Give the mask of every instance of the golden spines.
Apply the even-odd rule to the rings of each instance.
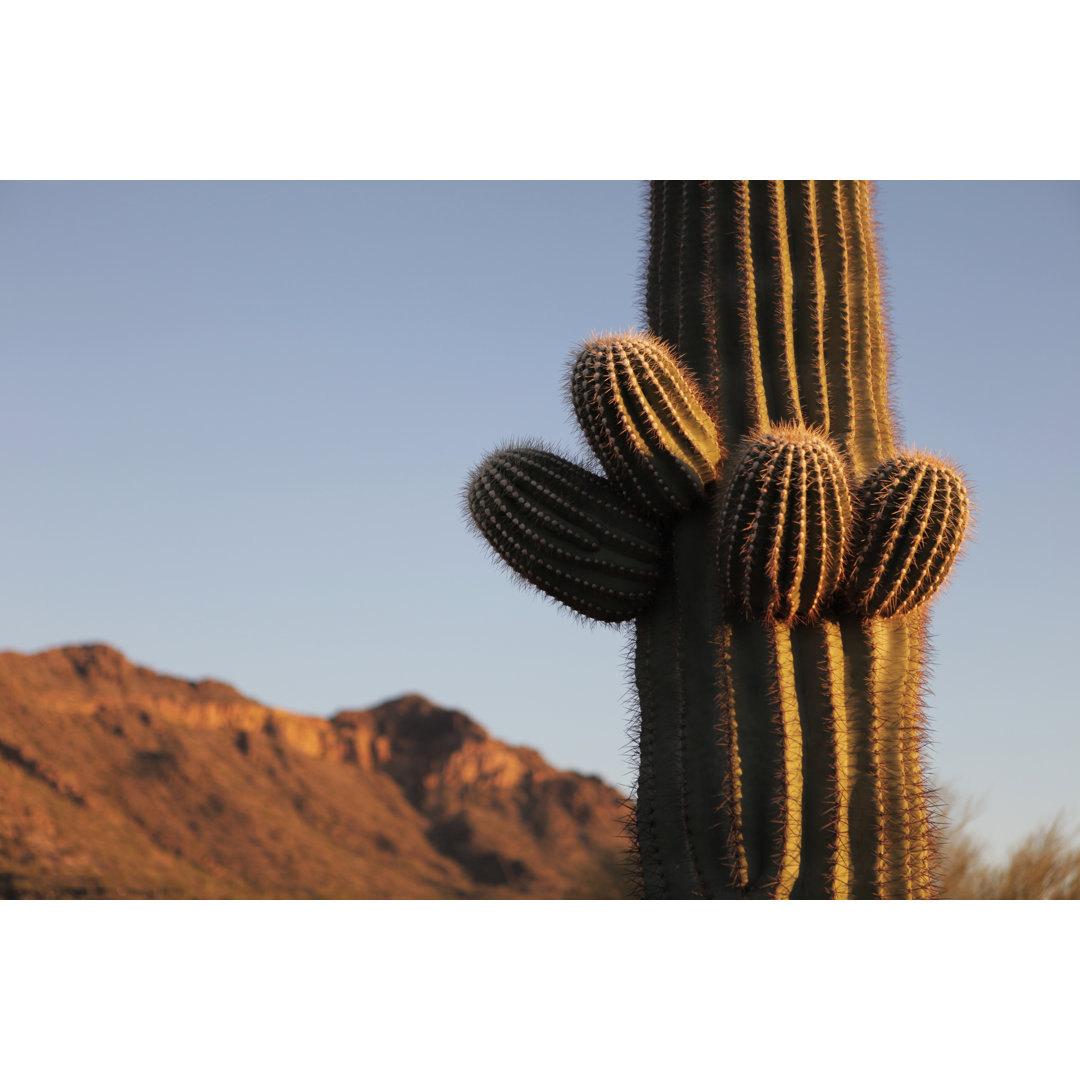
[[[796,425],[782,425],[749,438],[735,467],[722,512],[720,528],[720,571],[725,590],[736,613],[787,624],[812,622],[820,615],[838,586],[850,532],[851,506],[844,464],[834,445],[815,431]]]
[[[660,574],[661,544],[656,526],[631,505],[610,482],[538,446],[511,446],[492,453],[472,473],[465,492],[467,508],[475,527],[497,553],[522,578],[580,614],[603,622],[618,622],[637,616],[651,603]]]
[[[906,614],[931,597],[943,583],[962,547],[969,517],[969,502],[963,479],[952,466],[930,455],[913,452],[887,460],[865,478],[857,493],[858,521],[844,593],[847,603],[861,615],[887,617]]]
[[[700,401],[699,392],[663,343],[649,334],[623,337],[607,336],[591,340],[580,349],[571,373],[570,392],[575,413],[591,449],[615,483],[639,506],[660,517],[682,512],[704,496],[705,486],[715,479],[722,454],[715,425]]]

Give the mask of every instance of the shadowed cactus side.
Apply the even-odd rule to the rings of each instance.
[[[537,446],[507,447],[489,456],[473,473],[466,492],[468,511],[478,530],[497,553],[519,576],[580,614],[601,621],[624,621],[642,612],[652,600],[660,574],[661,549],[659,529],[631,506],[611,483]]]
[[[970,508],[960,474],[934,456],[898,450],[889,407],[886,338],[868,185],[860,182],[672,182],[652,182],[645,302],[649,333],[596,339],[580,349],[569,388],[579,424],[607,479],[539,450],[500,450],[473,472],[467,499],[474,524],[513,570],[581,614],[611,622],[635,618],[634,674],[639,704],[635,832],[642,895],[648,898],[929,898],[935,891],[934,822],[922,772],[925,604],[942,584],[963,543]]]

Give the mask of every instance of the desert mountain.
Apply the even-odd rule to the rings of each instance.
[[[136,666],[115,649],[101,644],[58,648],[34,655],[0,652],[0,898],[617,898],[624,893],[624,805],[619,793],[596,778],[554,769],[534,750],[507,746],[467,717],[414,695],[323,719],[267,707],[214,680],[186,681]]]

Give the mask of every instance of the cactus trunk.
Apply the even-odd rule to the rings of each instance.
[[[933,888],[933,835],[920,755],[923,738],[920,705],[924,628],[920,615],[863,622],[853,614],[831,614],[805,626],[743,618],[730,591],[700,555],[719,546],[728,475],[715,487],[709,505],[672,523],[674,573],[665,581],[654,607],[638,618],[635,672],[642,715],[636,828],[644,896],[652,898],[926,898]],[[646,311],[651,331],[670,344],[697,379],[727,445],[785,423],[817,428],[847,453],[857,481],[895,453],[888,400],[885,329],[868,190],[859,183],[727,183],[657,182],[652,185]]]
[[[494,475],[508,476],[507,454],[518,475],[534,450],[513,447],[489,458],[469,483],[469,510],[482,533],[524,577],[584,615],[614,622],[636,617],[634,672],[640,719],[635,828],[641,896],[658,899],[831,898],[922,899],[935,894],[934,821],[922,765],[925,736],[921,704],[926,644],[926,600],[941,586],[963,542],[969,508],[962,478],[948,463],[922,452],[899,451],[889,403],[887,342],[868,184],[861,182],[681,182],[652,183],[645,299],[648,335],[600,338],[583,347],[571,377],[571,396],[585,437],[607,474],[604,517],[581,502],[588,485],[565,469],[546,474],[569,478],[556,492],[533,493],[522,483],[494,505],[488,495]],[[608,522],[617,511],[622,533],[654,537],[644,575],[629,588],[624,567],[601,555],[614,547]],[[551,550],[554,532],[580,537],[582,515],[595,523],[589,548]],[[553,583],[549,566],[584,568]]]

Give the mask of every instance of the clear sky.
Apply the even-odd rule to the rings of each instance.
[[[413,691],[468,712],[500,739],[535,746],[558,766],[596,773],[629,789],[623,632],[588,628],[495,570],[484,546],[463,528],[459,491],[470,468],[501,440],[530,436],[578,453],[582,448],[563,396],[565,365],[575,344],[593,332],[641,325],[638,301],[643,187],[636,183],[18,183],[0,184],[0,352],[5,379],[0,410],[0,648],[30,652],[72,642],[108,641],[137,662],[185,677],[216,677],[267,703],[321,716]],[[1080,289],[1080,184],[1063,182],[881,183],[878,206],[891,291],[896,398],[907,441],[946,454],[966,468],[978,505],[977,536],[934,610],[935,667],[930,704],[937,778],[983,805],[974,830],[1000,851],[1061,810],[1080,823],[1080,707],[1071,689],[1076,648],[1078,495],[1075,404],[1080,390],[1075,312]]]

